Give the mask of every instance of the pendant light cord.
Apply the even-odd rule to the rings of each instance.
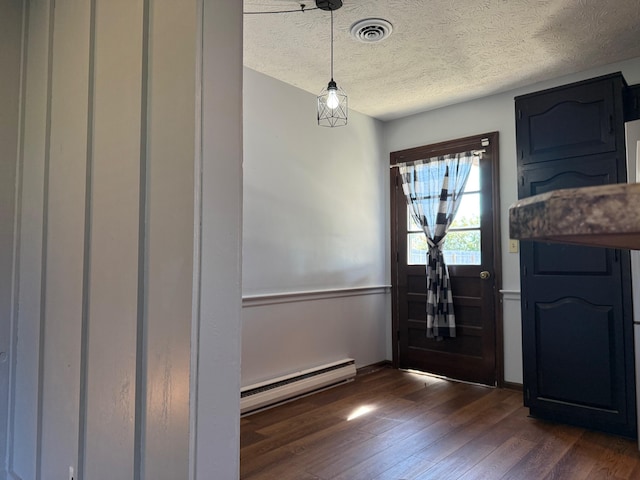
[[[331,15],[331,79],[333,82],[333,67],[334,59],[333,40],[333,33],[334,29],[333,16],[333,10],[330,11]]]

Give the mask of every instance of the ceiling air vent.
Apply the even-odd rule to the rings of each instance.
[[[351,26],[350,32],[353,37],[358,40],[365,43],[372,43],[379,42],[387,38],[392,33],[393,27],[391,23],[383,19],[373,18],[359,20]]]

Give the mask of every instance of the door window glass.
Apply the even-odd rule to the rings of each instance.
[[[448,265],[481,265],[481,217],[480,178],[479,159],[475,157],[462,197],[460,206],[445,238],[443,253],[445,261]],[[407,264],[412,265],[426,264],[428,247],[426,238],[421,228],[413,220],[410,209],[407,205]]]

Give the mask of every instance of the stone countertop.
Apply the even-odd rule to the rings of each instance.
[[[633,184],[614,184],[599,186],[557,190],[522,199],[510,207],[509,212],[510,238],[522,240],[531,240],[640,250],[640,183]]]

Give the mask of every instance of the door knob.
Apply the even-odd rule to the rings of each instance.
[[[489,271],[483,271],[481,272],[480,273],[480,278],[484,280],[489,279],[491,275]]]

